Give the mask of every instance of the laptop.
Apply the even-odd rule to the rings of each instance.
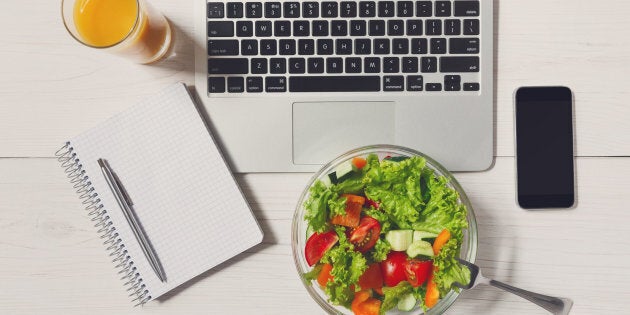
[[[195,5],[195,85],[218,141],[236,172],[310,172],[319,169],[322,164],[351,149],[371,144],[396,144],[420,151],[432,157],[452,171],[480,171],[490,167],[493,159],[493,0],[413,1],[233,1],[196,0]]]

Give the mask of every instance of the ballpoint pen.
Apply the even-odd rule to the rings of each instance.
[[[151,246],[146,235],[140,225],[132,209],[133,204],[124,187],[109,165],[107,161],[103,159],[98,159],[98,163],[105,178],[120,207],[134,234],[140,246],[151,266],[160,280],[165,283],[166,279],[166,276],[163,269],[158,260],[155,251]]]

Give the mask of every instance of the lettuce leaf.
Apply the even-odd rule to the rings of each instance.
[[[384,287],[383,289],[384,297],[381,306],[380,310],[380,314],[383,314],[396,306],[400,298],[410,293],[413,293],[414,291],[413,287],[406,281],[403,281],[394,287]]]
[[[323,232],[327,230],[327,226],[328,212],[327,207],[330,199],[332,199],[335,195],[324,183],[319,180],[317,180],[309,190],[309,198],[304,202],[305,212],[304,217],[310,227],[316,232]]]
[[[329,199],[328,202],[328,206],[330,210],[329,217],[330,218],[337,215],[345,215],[346,213],[346,208],[347,198],[342,196],[338,196],[340,197],[334,197]]]
[[[381,262],[385,260],[387,258],[387,254],[391,251],[391,247],[390,245],[386,240],[379,238],[376,243],[372,251],[372,258],[374,262]]]
[[[441,297],[445,296],[451,289],[453,283],[458,282],[464,284],[468,284],[470,281],[470,270],[464,266],[463,266],[454,258],[459,256],[460,242],[456,239],[452,238],[443,246],[439,254],[434,259],[434,266],[436,266],[438,271],[434,274],[434,280],[440,292]]]

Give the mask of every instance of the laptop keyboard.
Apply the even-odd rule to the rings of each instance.
[[[440,91],[462,93],[480,90],[480,51],[480,2],[469,1],[352,1],[288,2],[207,2],[208,94],[228,93],[342,92],[431,92]]]

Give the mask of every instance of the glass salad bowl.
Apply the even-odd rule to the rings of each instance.
[[[325,311],[331,314],[353,314],[351,310],[341,305],[334,305],[328,301],[328,297],[323,288],[318,285],[316,281],[311,281],[306,278],[305,274],[312,270],[305,258],[305,246],[309,235],[307,223],[304,218],[305,212],[304,203],[309,197],[309,188],[318,180],[324,180],[341,165],[349,163],[355,157],[366,157],[371,154],[377,155],[380,161],[386,157],[407,157],[420,156],[426,160],[426,166],[432,170],[437,177],[442,176],[448,179],[447,186],[455,190],[459,196],[458,203],[463,204],[467,209],[467,218],[468,228],[463,230],[463,238],[459,257],[470,262],[475,262],[477,250],[477,225],[472,207],[464,191],[452,174],[436,161],[420,152],[404,147],[389,145],[374,145],[354,149],[336,158],[322,167],[310,180],[304,190],[297,204],[292,223],[292,248],[294,261],[299,275],[309,294]],[[440,298],[439,302],[427,311],[426,315],[442,314],[452,305],[459,296],[458,292],[453,290]],[[386,314],[423,314],[423,309],[416,305],[410,312],[400,311],[395,307]]]

